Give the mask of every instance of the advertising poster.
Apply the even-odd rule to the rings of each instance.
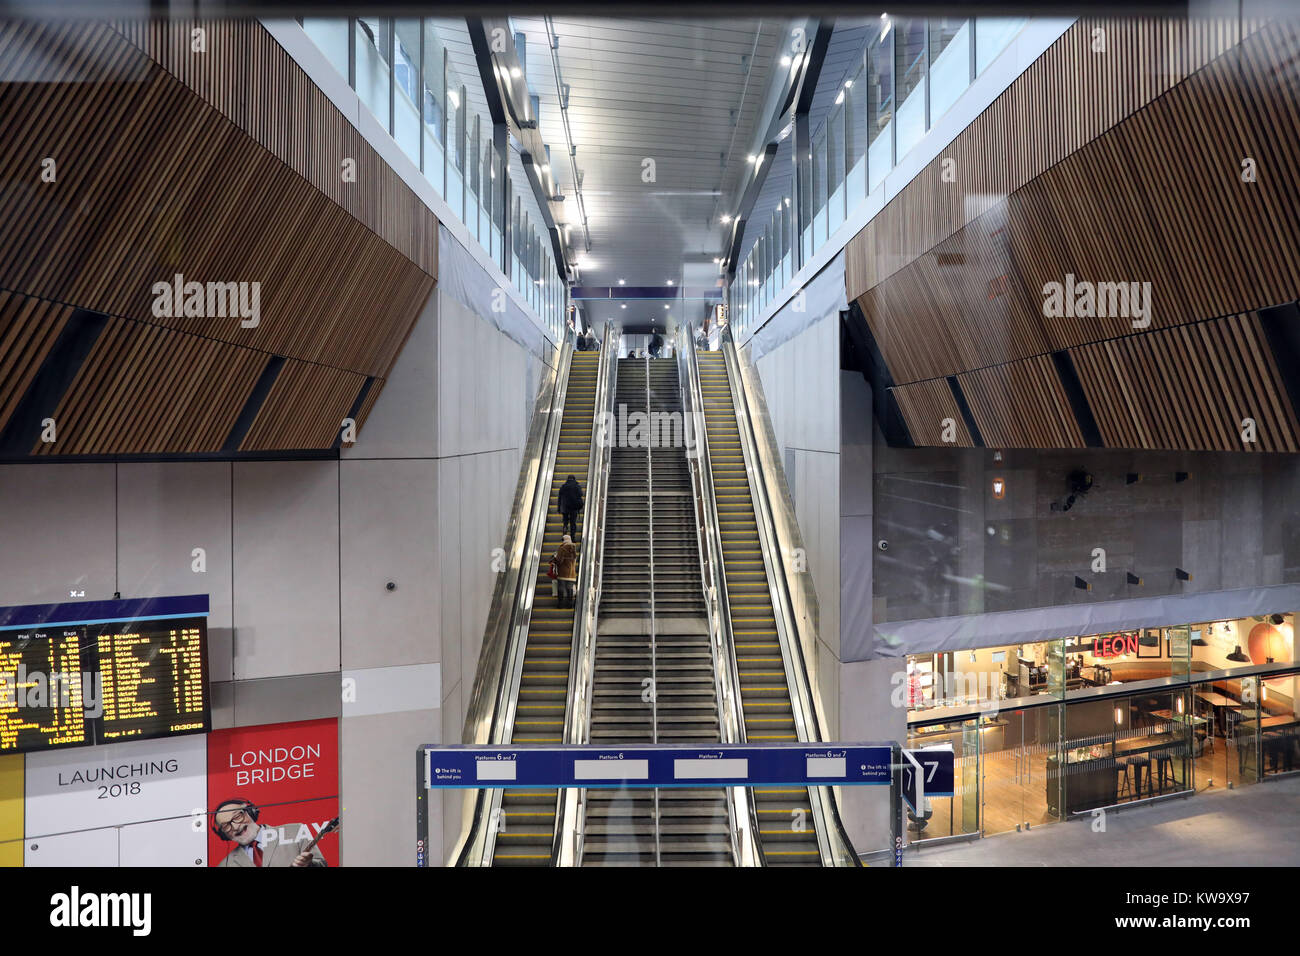
[[[238,867],[338,866],[338,834],[328,830],[329,823],[339,816],[338,719],[328,719],[229,729],[211,733],[208,738],[208,859],[211,866]]]

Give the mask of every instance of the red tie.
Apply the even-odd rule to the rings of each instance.
[[[259,868],[263,866],[263,852],[260,845],[255,844],[253,848],[253,856],[254,866]]]

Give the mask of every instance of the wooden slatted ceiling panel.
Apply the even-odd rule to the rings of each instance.
[[[0,289],[0,433],[4,429],[75,310],[68,306],[27,298]]]
[[[985,446],[992,447],[1033,448],[1083,448],[1085,442],[1053,363],[1049,356],[1039,355],[1026,360],[974,371],[957,377]]]
[[[1043,328],[1041,296],[1012,279],[1013,274],[1006,228],[999,212],[995,210],[858,299],[860,307],[897,382],[910,382],[1005,362],[1010,355],[1018,357],[1048,351],[1048,340]]]
[[[914,444],[920,446],[973,447],[973,442],[946,379],[938,379],[915,383],[895,388],[893,392],[909,429]],[[955,442],[944,442],[945,419],[951,419],[954,427]]]
[[[0,197],[0,216],[16,227],[0,233],[0,285],[44,298],[371,375],[386,376],[435,279],[345,212],[171,77],[155,67],[102,24],[47,27],[39,46],[59,48],[97,77],[126,72],[138,82],[0,84],[0,174],[8,181],[35,184]],[[236,318],[154,317],[154,284],[180,272],[187,280],[261,283],[261,325],[245,330]],[[58,157],[58,184],[38,183],[41,157]],[[20,28],[0,26],[0,53]]]
[[[1131,114],[1152,102],[1235,44],[1239,35],[1236,20],[1096,19],[1080,19],[929,164],[846,247],[846,285],[848,297],[854,299],[905,266],[980,215],[990,203],[1015,191]],[[957,183],[943,182],[941,174],[944,159],[954,159]],[[1254,20],[1242,22],[1241,35],[1249,36],[1266,25]],[[1105,32],[1106,53],[1094,52],[1094,30]]]
[[[1149,293],[1150,329],[1246,311],[1300,297],[1300,170],[1286,155],[1287,144],[1300,141],[1300,102],[1287,65],[1300,49],[1300,29],[1278,26],[1253,33],[1243,45],[1244,69],[1233,55],[1218,60],[985,212],[981,217],[861,296],[858,301],[897,383],[943,376],[1134,332],[1134,316],[1043,317],[1044,284],[1078,281],[1136,284],[1140,296]],[[1250,152],[1260,165],[1258,182],[1241,182],[1241,157]],[[963,280],[945,280],[943,260],[958,261]]]
[[[428,273],[437,275],[437,218],[270,35],[257,21],[180,21],[120,22],[114,25],[127,38],[276,157]],[[207,44],[207,54],[191,53],[192,32],[202,28]],[[356,160],[356,181],[345,183],[340,175],[343,158]]]
[[[1251,313],[1073,348],[1069,350],[1106,447],[1127,448],[1291,452],[1300,451],[1300,424],[1289,400],[1256,315]],[[1242,420],[1249,417],[1256,421],[1257,443],[1242,441]]]
[[[193,453],[218,452],[270,357],[266,354],[112,316],[52,416],[57,424],[57,442],[35,442],[31,453],[41,455]]]
[[[281,369],[264,403],[240,447],[239,451],[259,451],[289,448],[304,449],[332,447],[365,381],[365,377],[349,372],[287,359]]]

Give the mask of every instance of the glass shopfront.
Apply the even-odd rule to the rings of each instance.
[[[1287,613],[908,657],[905,683],[909,748],[951,744],[957,759],[956,796],[930,800],[923,813],[909,814],[909,841],[1021,830],[1128,803],[1175,794],[1251,784],[1269,776],[1300,771],[1300,667],[1296,667],[1293,614]]]

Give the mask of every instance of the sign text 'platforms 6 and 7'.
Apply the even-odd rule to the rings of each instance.
[[[827,744],[749,745],[731,744],[710,748],[688,748],[665,746],[630,748],[578,746],[560,747],[494,747],[456,746],[424,748],[425,786],[433,789],[582,787],[592,789],[615,789],[641,787],[749,786],[779,784],[812,786],[887,785],[891,782],[891,747],[887,744]],[[927,791],[934,796],[942,795],[939,781]],[[946,775],[951,793],[952,773]]]

